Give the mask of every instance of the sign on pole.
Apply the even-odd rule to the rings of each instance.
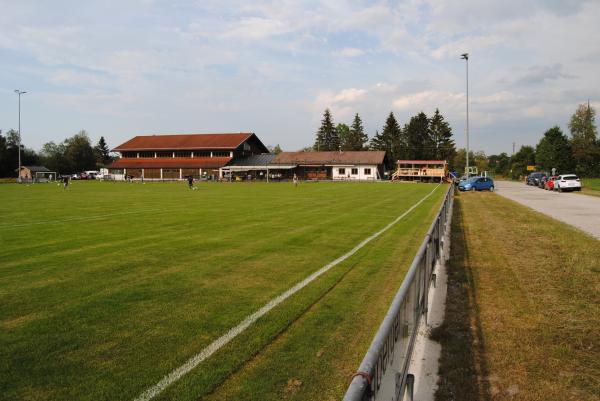
[[[527,167],[527,171],[534,171],[536,170],[536,166],[532,165],[528,165]]]

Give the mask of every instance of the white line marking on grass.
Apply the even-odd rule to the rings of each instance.
[[[136,214],[148,212],[155,212],[164,211],[161,209],[144,209],[146,210],[141,210],[100,215],[95,216],[79,217],[69,218],[57,220],[50,220],[18,224],[10,225],[0,225],[0,228],[12,228],[29,226],[33,225],[52,224],[61,224],[66,222],[81,221],[89,221],[101,219],[108,217],[124,215],[132,214]]]
[[[240,334],[251,325],[278,305],[335,266],[344,261],[354,254],[368,243],[382,234],[392,227],[433,194],[433,192],[439,187],[439,183],[432,191],[420,200],[390,223],[361,242],[349,251],[310,275],[306,278],[270,301],[258,310],[246,318],[236,326],[232,328],[225,334],[214,341],[200,352],[188,360],[182,365],[165,376],[156,384],[145,391],[134,400],[137,401],[149,401],[158,395],[170,385],[177,381],[192,370],[209,357]]]

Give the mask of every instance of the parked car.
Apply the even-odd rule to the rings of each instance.
[[[469,191],[476,190],[478,191],[483,190],[487,190],[494,191],[494,183],[491,178],[476,176],[477,177],[472,177],[467,181],[462,181],[459,184],[458,189],[462,191]]]
[[[547,175],[546,173],[540,172],[533,172],[527,177],[526,184],[529,185],[538,186],[540,181],[543,177]]]
[[[554,182],[556,178],[556,176],[551,176],[545,181],[544,185],[544,189],[553,191],[552,190],[554,189]]]
[[[554,184],[554,190],[559,192],[570,191],[581,191],[581,181],[576,175],[572,174],[566,174],[564,175],[560,175],[555,179]]]

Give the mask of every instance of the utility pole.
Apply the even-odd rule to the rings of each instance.
[[[516,143],[514,142],[512,142],[512,156],[514,156],[515,152],[515,147]]]
[[[23,91],[16,89],[13,91],[18,94],[18,172],[17,181],[19,182],[21,181],[20,177],[21,167],[21,128],[20,124],[21,120],[20,115],[21,106],[20,98],[21,100],[21,95],[27,93],[26,91]]]
[[[469,165],[469,88],[468,67],[469,54],[465,53],[461,55],[461,59],[464,59],[466,62],[466,173],[467,179],[469,176],[469,170],[470,172]]]

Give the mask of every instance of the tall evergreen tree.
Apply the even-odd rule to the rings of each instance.
[[[573,156],[575,160],[577,173],[584,176],[592,176],[600,174],[600,145],[597,140],[597,128],[595,124],[595,119],[596,111],[588,105],[580,104],[574,114],[573,114],[569,123],[572,138],[571,140]]]
[[[96,160],[96,164],[101,167],[108,165],[112,160],[110,156],[110,152],[108,147],[103,136],[101,136],[97,144],[94,148],[94,152]]]
[[[441,114],[437,108],[429,123],[429,128],[432,147],[430,151],[430,158],[437,160],[443,160],[450,161],[456,151],[454,142],[452,138],[452,129]]]
[[[547,131],[537,145],[535,153],[536,164],[544,170],[550,172],[552,168],[556,168],[558,174],[568,173],[573,167],[573,159],[571,153],[571,146],[567,138],[558,126],[555,126]]]
[[[341,149],[344,150],[350,150],[348,144],[349,139],[350,135],[350,127],[347,125],[343,123],[338,123],[336,127],[336,132],[338,136]]]
[[[356,113],[351,127],[350,128],[348,139],[344,150],[356,151],[360,151],[364,149],[368,141],[368,137],[364,130],[363,124],[361,119],[358,113]]]
[[[374,150],[383,150],[387,152],[387,158],[388,162],[386,166],[387,169],[394,169],[397,162],[401,154],[401,149],[403,148],[402,131],[392,111],[390,113],[381,133],[376,133],[375,137],[372,138],[370,148]]]
[[[330,110],[326,109],[323,115],[323,118],[321,122],[321,126],[318,131],[316,137],[316,141],[314,147],[317,151],[330,151],[339,150],[340,145],[338,136],[334,125],[332,116]]]
[[[402,157],[409,159],[420,160],[430,159],[432,157],[431,152],[433,148],[433,142],[430,134],[429,125],[429,120],[427,116],[424,112],[420,112],[418,115],[411,117],[409,123],[405,125],[402,135],[404,139],[405,147]]]

